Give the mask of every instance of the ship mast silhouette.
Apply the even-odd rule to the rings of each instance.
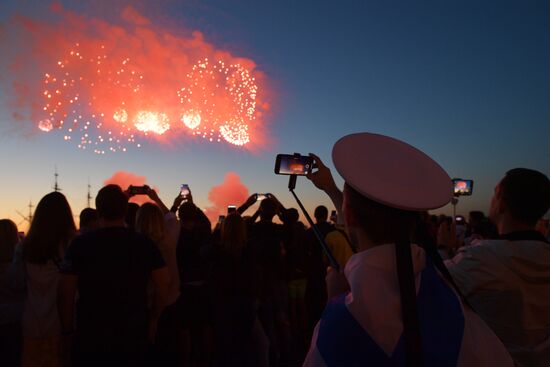
[[[28,216],[23,215],[20,211],[16,210],[17,213],[22,217],[22,221],[18,223],[18,226],[22,224],[24,222],[28,222],[29,226],[32,222],[33,216],[33,210],[34,206],[32,203],[32,201],[29,201],[28,207],[29,213],[28,211]]]
[[[54,186],[53,188],[55,192],[57,192],[61,191],[61,189],[58,184],[58,179],[59,175],[57,171],[57,166],[55,166],[54,177]]]
[[[89,178],[88,177],[88,182],[87,189],[88,187],[87,196],[87,207],[90,208],[91,206],[90,207],[92,197],[91,194],[91,187]]]

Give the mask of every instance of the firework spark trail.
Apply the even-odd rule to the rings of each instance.
[[[194,130],[194,134],[210,140],[216,139],[220,142],[220,135],[227,141],[236,145],[244,145],[250,141],[246,122],[255,121],[256,99],[258,87],[247,69],[238,64],[227,65],[221,60],[212,63],[206,58],[193,66],[191,73],[187,74],[187,86],[181,88],[178,92],[180,102],[186,111],[190,111],[192,115],[186,114],[181,118],[185,125]]]
[[[148,129],[145,118],[149,117],[142,114],[136,114],[136,122],[133,127],[128,119],[126,100],[134,101],[139,99],[143,84],[143,75],[139,74],[132,66],[128,57],[119,63],[111,61],[106,54],[105,46],[101,44],[96,51],[92,46],[87,51],[81,51],[79,42],[61,60],[57,61],[57,73],[44,73],[43,110],[50,124],[44,124],[48,129],[38,127],[44,131],[50,131],[54,128],[65,131],[64,139],[68,141],[73,140],[73,135],[78,134],[77,147],[84,149],[90,147],[95,153],[103,154],[107,151],[125,151],[128,144],[134,143],[139,147],[135,140],[134,129],[144,132],[161,130]],[[83,111],[89,111],[88,115]]]
[[[31,90],[30,96],[39,96],[38,102],[33,100],[29,105],[34,106],[31,116],[41,131],[48,132],[61,131],[65,141],[74,142],[79,148],[91,150],[98,154],[125,151],[131,146],[139,147],[143,139],[153,139],[162,143],[179,144],[188,136],[198,136],[213,142],[224,141],[237,146],[261,144],[265,131],[264,113],[269,107],[261,93],[265,88],[265,80],[252,60],[236,57],[206,42],[199,32],[193,32],[191,37],[182,37],[152,26],[150,22],[131,8],[125,8],[121,16],[126,23],[114,25],[98,19],[88,19],[60,8],[55,10],[62,20],[54,24],[20,17],[15,23],[31,36],[33,50],[20,50],[24,54],[40,54],[38,69],[42,72],[40,83],[27,82],[24,90]],[[26,67],[19,65],[19,73],[27,72],[30,62]]]

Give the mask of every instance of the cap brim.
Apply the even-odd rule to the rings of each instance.
[[[420,211],[439,208],[447,204],[452,199],[452,180],[442,167],[426,154],[414,147],[399,140],[378,134],[366,133],[358,133],[346,136],[337,141],[333,148],[332,155],[334,165],[347,184],[366,197],[379,203],[392,207],[405,210]]]

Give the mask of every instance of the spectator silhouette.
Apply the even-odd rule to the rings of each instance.
[[[169,279],[169,273],[159,250],[149,238],[126,228],[124,221],[129,197],[116,185],[107,185],[98,192],[96,202],[101,228],[75,238],[66,254],[62,269],[63,275],[60,284],[60,312],[64,336],[63,345],[65,351],[69,350],[74,340],[73,366],[97,366],[108,361],[113,365],[126,365],[139,366],[145,364],[144,356],[148,341],[154,341],[159,317],[164,307]],[[154,288],[151,310],[148,310],[147,286],[151,278]],[[73,322],[75,294],[78,290],[79,297],[76,312],[76,331]]]
[[[288,285],[288,291],[290,323],[295,341],[303,342],[307,324],[307,318],[305,301],[306,285],[307,287],[308,246],[305,225],[297,219],[299,219],[299,212],[294,208],[285,209],[283,231],[283,241],[285,256],[285,268],[286,278]]]
[[[498,234],[494,224],[492,224],[482,211],[471,211],[469,214],[469,219],[464,241],[464,246],[470,246],[474,240],[489,239],[494,239],[498,237]]]
[[[22,366],[54,366],[59,364],[60,360],[59,352],[61,331],[59,315],[57,311],[59,274],[59,265],[70,241],[75,234],[76,230],[71,209],[64,195],[58,192],[53,192],[44,196],[37,205],[31,225],[26,237],[22,244],[23,263],[26,276],[27,297],[25,303],[22,323],[23,327],[23,345]]]
[[[2,366],[17,367],[21,365],[20,357],[21,353],[21,320],[25,293],[20,280],[14,279],[15,272],[13,260],[16,246],[19,242],[17,225],[8,219],[1,219],[0,222],[0,356],[2,356]]]
[[[167,287],[166,306],[159,320],[157,336],[155,341],[158,353],[155,360],[157,364],[165,366],[178,365],[180,359],[178,349],[179,333],[181,329],[181,319],[177,302],[180,295],[180,282],[176,256],[176,248],[180,230],[180,225],[174,212],[168,210],[154,190],[149,189],[147,195],[156,203],[144,203],[137,212],[135,229],[137,233],[141,233],[149,237],[159,249],[170,273],[170,280]],[[179,194],[174,201],[174,207],[178,207],[183,198]]]
[[[309,254],[308,261],[308,278],[306,292],[306,304],[308,312],[308,328],[311,332],[320,318],[327,301],[326,286],[325,280],[327,263],[326,263],[322,249],[315,236],[311,227],[306,233],[308,240],[308,250]],[[325,206],[321,205],[315,208],[314,214],[316,225],[321,234],[322,238],[326,238],[327,234],[333,231],[335,227],[327,221],[328,217],[328,210]]]
[[[130,202],[127,205],[126,213],[125,218],[125,223],[127,227],[131,230],[135,230],[135,221],[137,213],[140,207],[140,205],[136,203]],[[127,196],[128,195],[128,191],[126,191]]]
[[[547,366],[550,361],[550,244],[535,228],[537,222],[550,208],[550,183],[547,177],[538,171],[523,168],[511,169],[496,186],[491,202],[489,218],[497,225],[499,239],[473,241],[471,246],[462,248],[452,260],[447,262],[448,268],[458,286],[474,308],[501,339],[513,357],[517,366]]]
[[[19,241],[17,225],[16,227],[15,223],[8,219],[0,219],[0,264],[8,264],[12,262],[16,246]]]
[[[261,266],[263,274],[261,287],[262,291],[259,309],[259,317],[265,332],[270,342],[270,365],[277,363],[279,356],[285,355],[288,337],[288,328],[284,326],[288,324],[285,301],[287,293],[283,270],[283,226],[273,222],[274,217],[282,211],[278,201],[271,194],[268,197],[260,202],[258,213],[260,221],[250,225],[250,236],[257,262]]]
[[[99,219],[98,214],[96,209],[90,208],[86,208],[81,211],[79,218],[79,233],[82,234],[86,233],[89,231],[99,228]]]
[[[451,200],[451,180],[438,164],[411,146],[397,140],[374,134],[363,133],[349,135],[339,140],[333,148],[332,156],[336,167],[345,180],[343,193],[339,191],[329,170],[318,157],[314,156],[317,170],[308,176],[316,186],[327,193],[337,208],[343,211],[348,234],[360,251],[351,257],[342,274],[331,268],[327,275],[327,290],[330,300],[316,328],[304,366],[333,365],[455,365],[459,366],[486,365],[512,366],[512,362],[505,349],[498,339],[476,315],[461,304],[461,300],[442,278],[422,248],[409,242],[421,211],[443,206]],[[406,321],[411,315],[402,296],[404,277],[413,283],[409,289],[416,293],[414,304],[419,311],[412,316],[418,317],[419,339]],[[403,184],[422,180],[431,184],[420,186]],[[410,270],[404,273],[404,261],[411,262]]]
[[[257,313],[261,280],[261,270],[254,257],[253,250],[247,239],[246,226],[245,222],[238,213],[231,213],[226,218],[221,227],[220,240],[215,246],[214,260],[209,285],[211,289],[216,347],[216,357],[214,362],[216,366],[268,366],[268,341],[258,318]]]
[[[180,310],[182,318],[182,353],[183,363],[187,365],[194,363],[201,365],[207,365],[211,357],[212,347],[212,338],[210,312],[210,307],[207,288],[205,282],[208,276],[210,265],[208,257],[206,253],[211,243],[211,226],[210,222],[203,212],[195,205],[190,197],[189,201],[182,203],[178,210],[181,229],[177,245],[177,260],[181,286]]]

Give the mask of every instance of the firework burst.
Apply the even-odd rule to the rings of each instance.
[[[256,118],[256,97],[258,90],[254,77],[252,77],[247,69],[238,64],[226,65],[223,61],[211,62],[205,58],[192,67],[192,71],[186,75],[186,85],[177,92],[184,111],[192,111],[191,117],[187,112],[182,116],[182,120],[186,126],[193,130],[193,134],[200,136],[211,141],[218,141],[222,138],[229,143],[240,146],[247,144],[250,140],[248,129],[248,124],[253,123]]]
[[[36,69],[41,70],[41,79],[39,88],[31,87],[23,89],[34,91],[39,101],[30,101],[33,119],[39,130],[47,133],[60,132],[64,140],[74,144],[79,148],[102,154],[126,151],[130,148],[139,148],[145,139],[165,144],[178,145],[184,143],[187,137],[199,137],[212,142],[226,142],[235,146],[247,146],[251,143],[259,144],[264,134],[263,115],[267,105],[259,93],[264,89],[263,77],[252,60],[236,57],[206,42],[199,32],[193,32],[191,37],[181,37],[157,28],[131,8],[126,8],[121,15],[126,25],[114,25],[98,19],[89,19],[61,9],[57,11],[65,18],[56,26],[43,21],[26,19],[24,30],[32,35],[36,53],[41,55],[41,62]]]
[[[131,65],[129,57],[119,61],[109,59],[105,51],[105,46],[101,45],[97,51],[90,55],[81,51],[78,43],[58,63],[55,71],[44,74],[43,84],[44,90],[42,94],[44,99],[43,111],[48,117],[39,123],[39,128],[47,132],[57,129],[64,131],[64,140],[75,141],[80,149],[91,149],[98,154],[109,152],[126,151],[129,144],[140,146],[135,140],[135,129],[145,132],[149,131],[145,120],[142,115],[136,114],[134,127],[129,119],[127,101],[140,101],[143,76]]]

